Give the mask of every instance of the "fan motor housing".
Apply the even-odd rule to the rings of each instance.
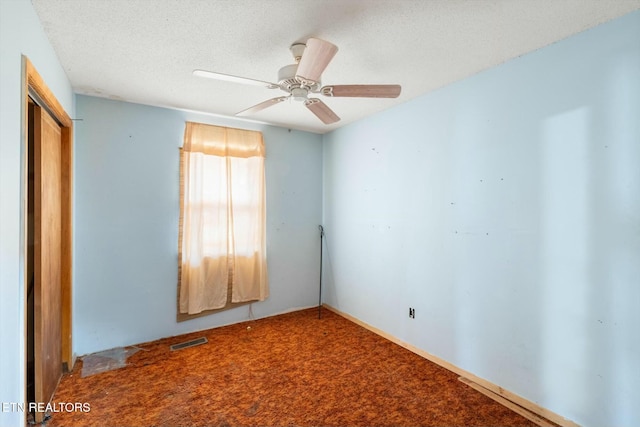
[[[292,92],[296,89],[301,89],[305,91],[317,92],[322,83],[318,82],[302,82],[296,78],[296,72],[299,64],[291,64],[283,67],[278,71],[278,84],[282,90],[292,93],[293,97],[299,96]]]

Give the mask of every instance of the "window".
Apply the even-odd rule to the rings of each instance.
[[[181,151],[181,197],[180,206],[178,320],[183,315],[192,315],[252,301],[261,301],[269,297],[266,262],[265,210],[265,151],[262,134],[257,132],[186,122],[184,145]]]

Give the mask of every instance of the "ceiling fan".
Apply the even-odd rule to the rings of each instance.
[[[238,116],[253,114],[291,98],[302,103],[325,124],[333,124],[341,119],[320,99],[309,96],[319,93],[329,97],[397,98],[401,93],[401,85],[321,85],[321,75],[338,50],[337,46],[329,42],[315,38],[309,38],[306,43],[295,43],[289,47],[296,63],[282,67],[278,73],[278,83],[274,83],[197,69],[192,72],[195,76],[211,78],[236,83],[256,85],[271,89],[281,89],[289,95],[276,97],[262,102],[236,114]]]

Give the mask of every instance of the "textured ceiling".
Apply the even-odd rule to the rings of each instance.
[[[288,47],[295,42],[303,42],[309,37],[321,38],[337,45],[340,50],[323,74],[323,84],[402,84],[403,91],[398,99],[372,99],[322,98],[343,120],[333,125],[326,126],[298,102],[283,102],[254,115],[251,119],[285,127],[323,133],[494,66],[639,8],[640,0],[208,0],[32,0],[44,28],[75,91],[79,93],[159,106],[171,107],[229,116],[267,99],[286,94],[277,90],[193,77],[192,70],[202,69],[272,82],[277,81],[278,68],[294,62]]]

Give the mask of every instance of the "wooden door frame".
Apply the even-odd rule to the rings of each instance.
[[[22,100],[22,127],[24,134],[22,139],[23,147],[23,173],[22,180],[23,194],[26,195],[28,190],[28,115],[29,97],[33,95],[37,98],[36,102],[42,107],[60,124],[61,130],[61,217],[62,221],[61,236],[61,354],[63,370],[72,371],[75,360],[72,348],[72,270],[73,252],[72,248],[73,238],[73,140],[73,122],[28,58],[23,55],[22,60],[23,91]],[[25,261],[24,292],[25,316],[24,320],[25,334],[25,347],[27,328],[26,320],[28,294],[28,280]],[[22,206],[24,215],[22,232],[26,243],[28,210],[27,205],[28,197],[23,197]],[[23,256],[27,259],[27,247],[25,243]]]

